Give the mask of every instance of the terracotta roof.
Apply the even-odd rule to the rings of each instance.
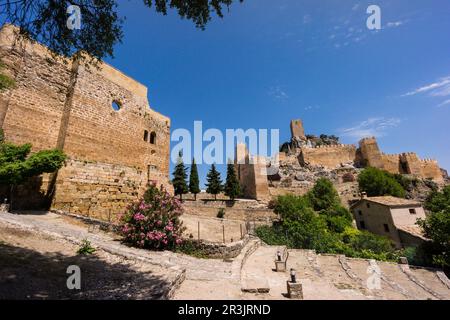
[[[404,199],[391,196],[381,196],[377,197],[367,197],[360,200],[356,203],[351,206],[355,206],[361,202],[359,201],[364,201],[364,200],[380,204],[385,206],[392,207],[405,207],[412,206],[417,207],[422,205],[420,202],[413,200]]]
[[[401,230],[412,235],[419,237],[426,240],[426,239],[423,234],[422,230],[419,226],[413,225],[415,226],[397,226],[397,229]]]

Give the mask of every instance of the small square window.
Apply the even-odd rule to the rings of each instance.
[[[362,229],[366,229],[365,222],[364,221],[360,221],[359,224],[360,224],[360,228]]]
[[[390,230],[388,224],[384,224],[384,226],[383,224],[385,232],[390,232]]]
[[[361,216],[362,216],[362,211],[360,210],[358,210],[358,215]]]
[[[409,209],[409,213],[412,214],[416,214],[416,209]]]
[[[370,208],[370,203],[368,203],[366,204],[367,208]]]

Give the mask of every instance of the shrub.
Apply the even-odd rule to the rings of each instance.
[[[311,204],[314,210],[318,211],[325,210],[340,204],[340,199],[338,194],[331,181],[325,178],[322,178],[317,181],[312,190],[308,193],[308,197]]]
[[[428,253],[430,256],[434,265],[444,268],[447,272],[450,268],[450,209],[438,212],[434,212],[428,215],[426,219],[420,219],[417,224],[421,227],[425,236],[431,240],[431,242]]]
[[[198,258],[203,259],[209,258],[208,254],[206,253],[204,249],[201,248],[198,241],[192,240],[187,240],[182,243],[176,248],[176,252],[182,253],[188,255]]]
[[[324,219],[327,225],[329,231],[334,232],[340,233],[344,232],[347,227],[351,227],[352,225],[353,218],[349,210],[341,206],[336,206],[327,210],[322,210],[319,215]]]
[[[224,208],[220,208],[217,214],[217,218],[223,219],[225,215],[225,210]]]
[[[353,218],[349,210],[341,206],[334,188],[328,180],[322,179],[314,189],[315,192],[311,192],[304,196],[297,196],[291,195],[279,196],[273,204],[275,213],[280,215],[281,221],[269,226],[262,226],[256,229],[256,234],[265,242],[272,245],[285,245],[291,248],[313,249],[319,253],[345,254],[346,256],[381,260],[396,260],[399,255],[394,249],[389,239],[368,232],[356,230],[352,225]],[[317,208],[323,208],[318,212],[312,208],[314,202]],[[324,199],[320,199],[320,195],[325,195]]]
[[[370,167],[363,170],[360,174],[358,178],[359,187],[360,191],[365,191],[368,196],[381,196],[390,195],[396,197],[404,198],[406,194],[405,190],[399,182],[390,174],[385,171]]]
[[[128,209],[121,217],[121,227],[120,229],[125,241],[139,247],[158,250],[169,249],[173,249],[182,244],[182,233],[184,229],[179,218],[183,212],[180,201],[166,192],[163,188],[159,189],[155,185],[150,185],[142,200],[131,205]]]
[[[308,211],[312,213],[313,211],[310,204],[308,198],[304,197],[292,195],[282,195],[284,196],[279,196],[276,200],[274,204],[274,212],[280,215],[282,219],[293,219],[293,220],[297,219],[300,212]]]
[[[432,212],[450,211],[450,186],[446,186],[442,191],[443,192],[439,192],[435,190],[430,193],[427,198],[425,202],[424,207],[428,210]]]
[[[94,253],[96,250],[96,249],[92,247],[90,241],[86,239],[82,240],[82,243],[77,251],[77,254],[89,255]]]

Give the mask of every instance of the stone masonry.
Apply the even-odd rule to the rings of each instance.
[[[316,145],[305,134],[302,120],[298,119],[291,121],[290,125],[292,137],[288,152],[279,152],[277,164],[266,159],[266,163],[271,166],[276,166],[280,168],[301,166],[301,170],[315,167],[329,170],[371,167],[382,169],[394,174],[405,174],[424,179],[429,179],[439,183],[444,183],[444,174],[436,160],[428,159],[420,159],[417,154],[412,152],[390,155],[382,153],[375,137],[365,138],[359,141],[359,148],[352,144],[346,145],[342,144]],[[269,181],[276,181],[280,179],[280,174],[271,174],[269,178],[258,176],[255,180],[255,165],[248,165],[250,157],[245,145],[239,145],[237,151],[238,159],[246,159],[237,168],[241,185],[246,196],[255,199],[270,197],[271,191],[268,196],[266,191]],[[297,180],[301,181],[302,172],[298,171],[298,175],[294,175]],[[265,161],[258,161],[259,166]],[[258,158],[257,156],[253,156],[254,159]]]
[[[17,28],[6,24],[0,31],[0,58],[5,65],[4,72],[16,80],[15,87],[0,94],[0,124],[8,141],[18,144],[32,143],[34,152],[45,149],[59,148],[68,155],[68,162],[57,174],[47,175],[38,178],[31,191],[22,185],[17,191],[30,195],[23,203],[14,204],[23,207],[39,205],[31,199],[47,200],[47,204],[56,209],[69,209],[73,212],[105,218],[122,211],[125,206],[142,194],[149,181],[168,187],[170,141],[170,119],[150,109],[145,86],[105,63],[99,63],[98,68],[61,57],[56,57],[44,46],[21,39],[17,33]],[[30,197],[33,192],[40,196]]]

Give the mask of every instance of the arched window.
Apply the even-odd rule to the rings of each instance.
[[[150,137],[150,144],[156,144],[156,134],[155,132],[151,132]]]
[[[148,142],[146,141],[148,141],[149,133],[147,130],[144,130],[144,141]]]
[[[113,100],[112,103],[112,109],[115,111],[119,111],[121,108],[122,107],[120,102],[116,100]]]

